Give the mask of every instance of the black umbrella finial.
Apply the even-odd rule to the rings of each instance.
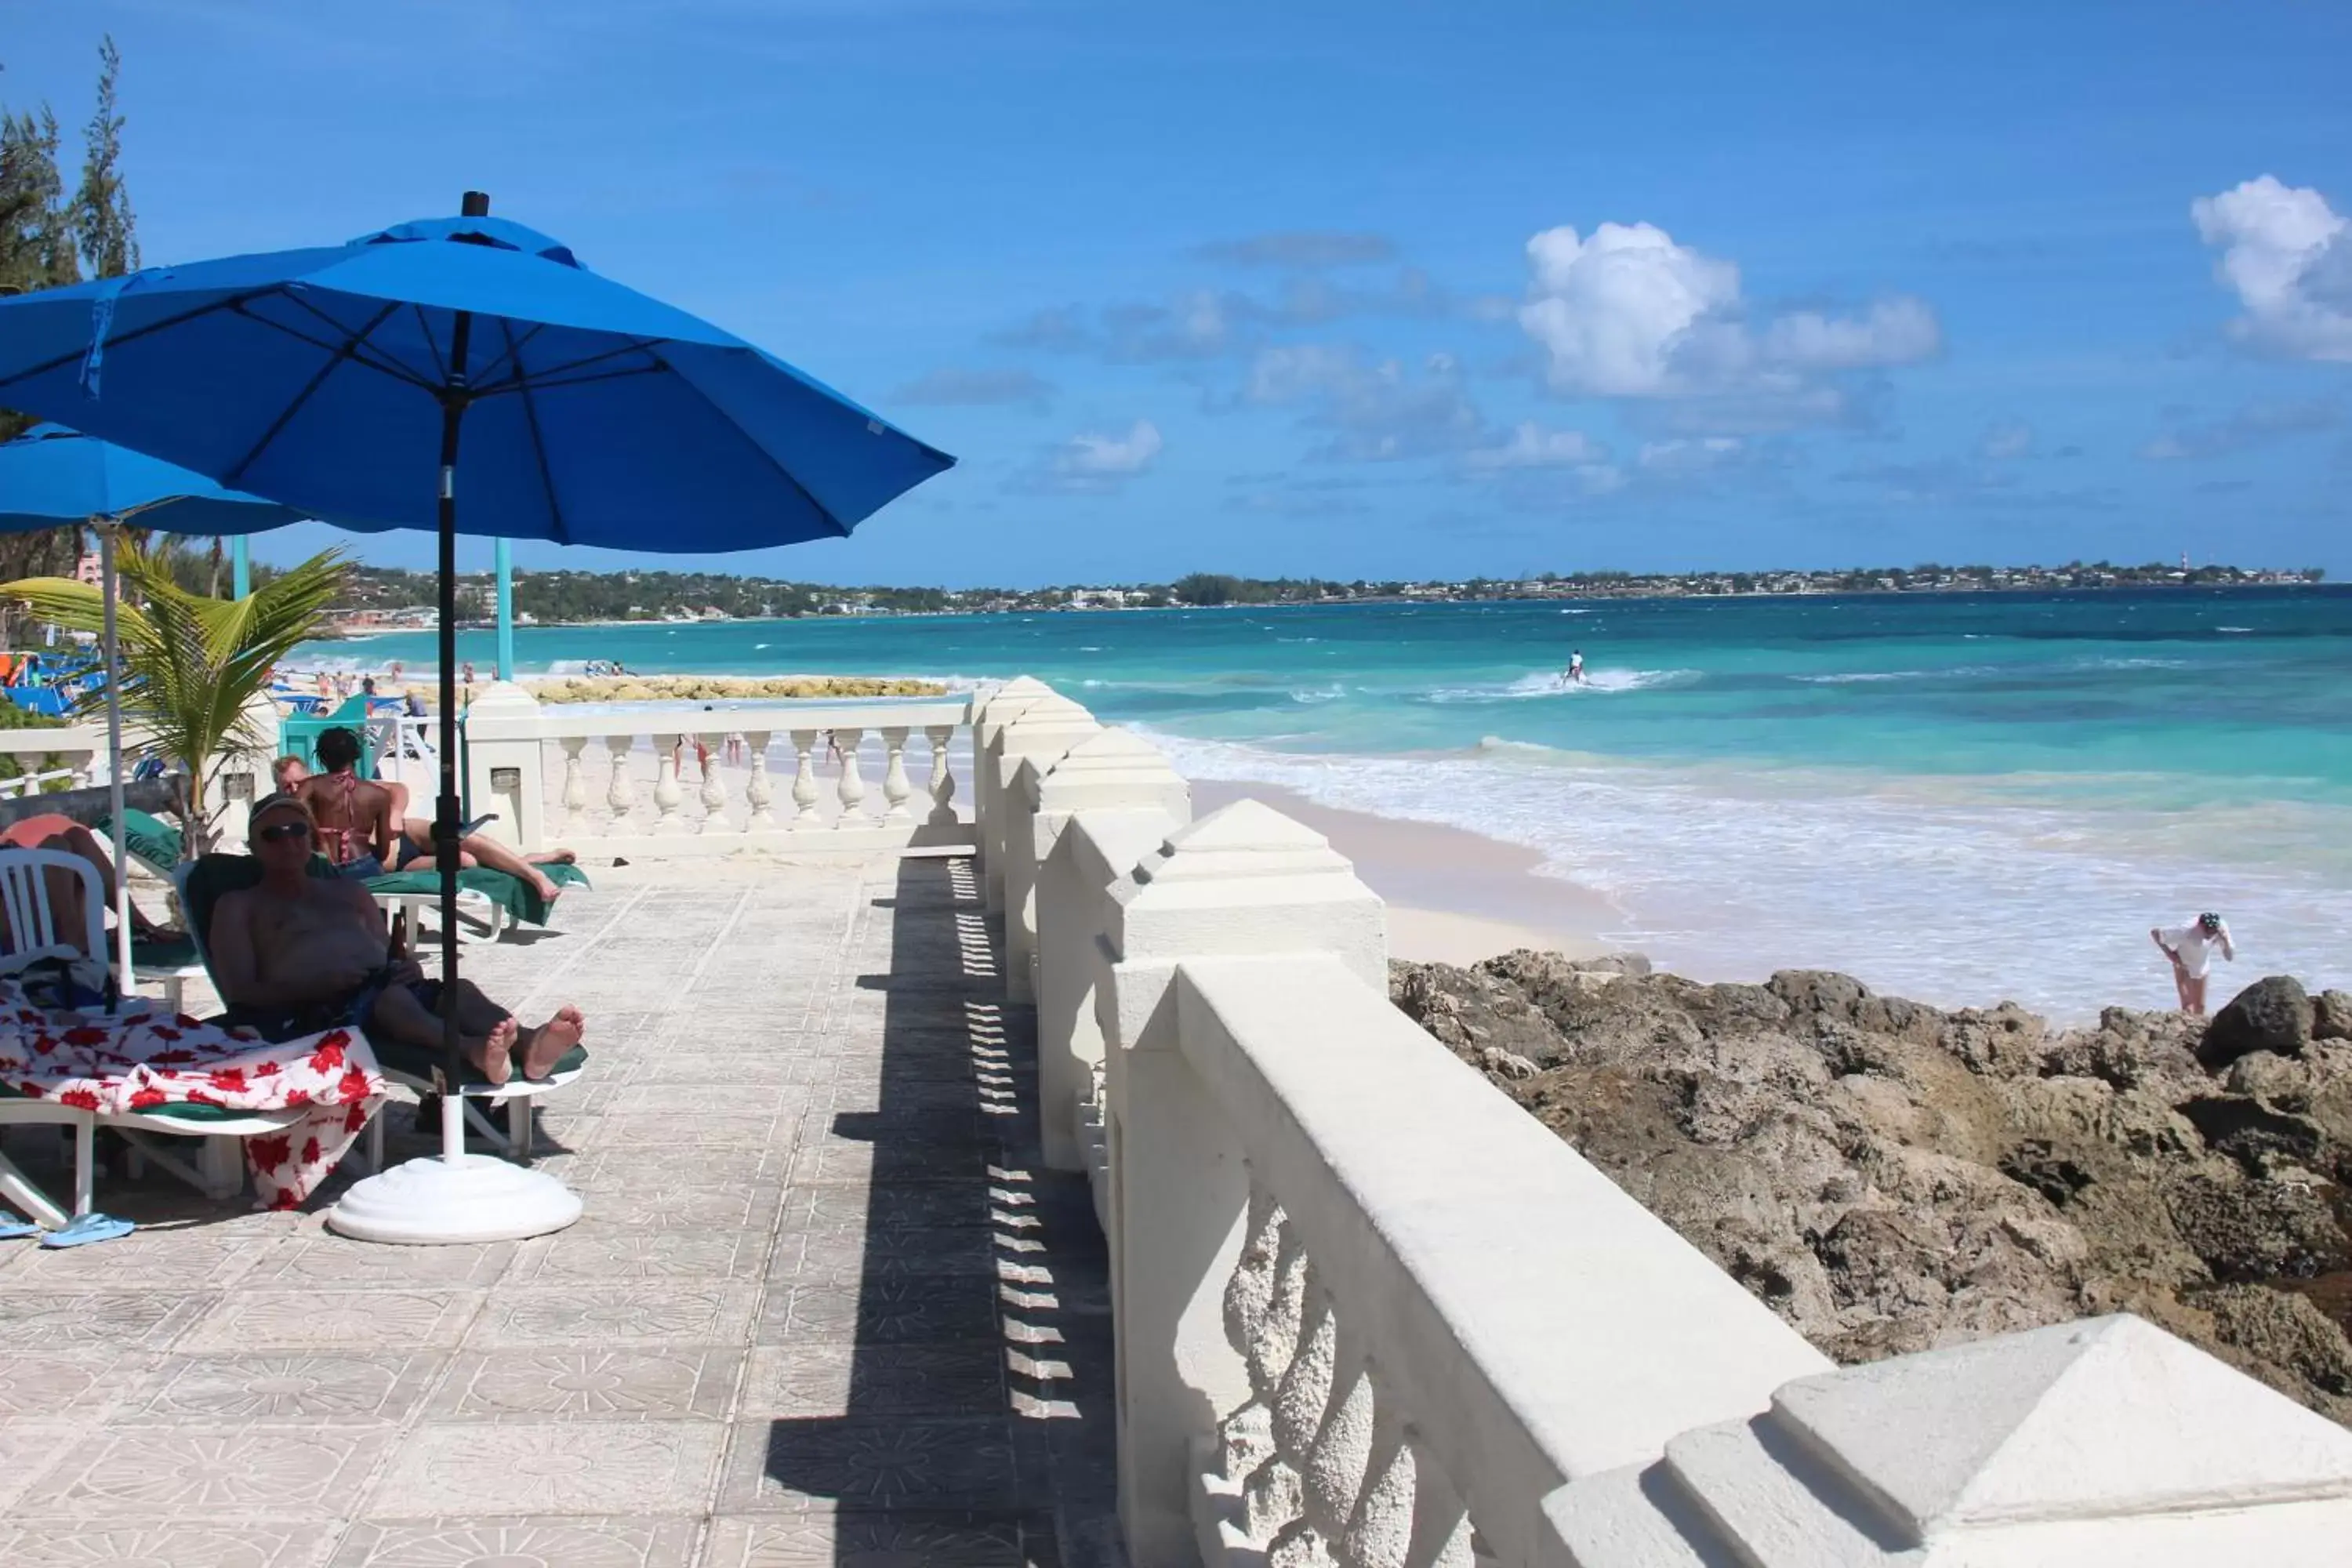
[[[485,217],[490,214],[489,195],[484,192],[468,190],[463,194],[461,204],[461,216],[467,217]]]

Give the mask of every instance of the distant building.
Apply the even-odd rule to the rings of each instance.
[[[88,585],[101,586],[103,580],[103,563],[100,552],[85,551],[79,558],[75,573],[76,581]]]

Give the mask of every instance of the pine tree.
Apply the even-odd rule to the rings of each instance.
[[[0,291],[21,292],[79,281],[72,213],[66,204],[57,161],[59,135],[55,116],[45,105],[37,112],[11,113],[0,109]]]
[[[124,120],[118,109],[116,89],[121,57],[110,34],[99,49],[101,65],[93,114],[85,133],[85,156],[81,183],[73,202],[73,217],[79,255],[93,278],[117,277],[137,269],[141,264],[134,219],[126,188],[118,169]]]
[[[117,275],[140,265],[131,209],[118,167],[123,122],[115,100],[120,55],[110,36],[101,45],[97,101],[86,135],[85,162],[79,186],[68,199],[58,163],[60,135],[57,118],[47,105],[17,113],[0,107],[0,293],[24,292],[78,282],[85,259],[96,276]],[[80,527],[0,535],[0,580],[70,574],[84,544]],[[0,409],[0,441],[16,437],[34,422],[15,411]],[[14,605],[0,610],[0,639],[16,629],[23,612]]]

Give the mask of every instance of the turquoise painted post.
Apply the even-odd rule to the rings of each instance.
[[[233,595],[241,599],[251,592],[250,576],[249,542],[246,536],[234,536],[231,540],[232,584]]]
[[[510,681],[513,678],[513,642],[512,576],[510,542],[503,537],[494,540],[495,552],[497,635],[496,666],[497,679]]]

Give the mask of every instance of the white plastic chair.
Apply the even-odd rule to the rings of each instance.
[[[0,913],[5,913],[6,935],[0,942],[0,973],[12,973],[48,957],[93,957],[102,963],[109,950],[104,921],[104,897],[96,868],[78,856],[60,851],[32,848],[0,848]],[[52,909],[48,876],[51,869],[75,877],[82,885],[85,927],[79,934],[59,930],[59,913]]]

